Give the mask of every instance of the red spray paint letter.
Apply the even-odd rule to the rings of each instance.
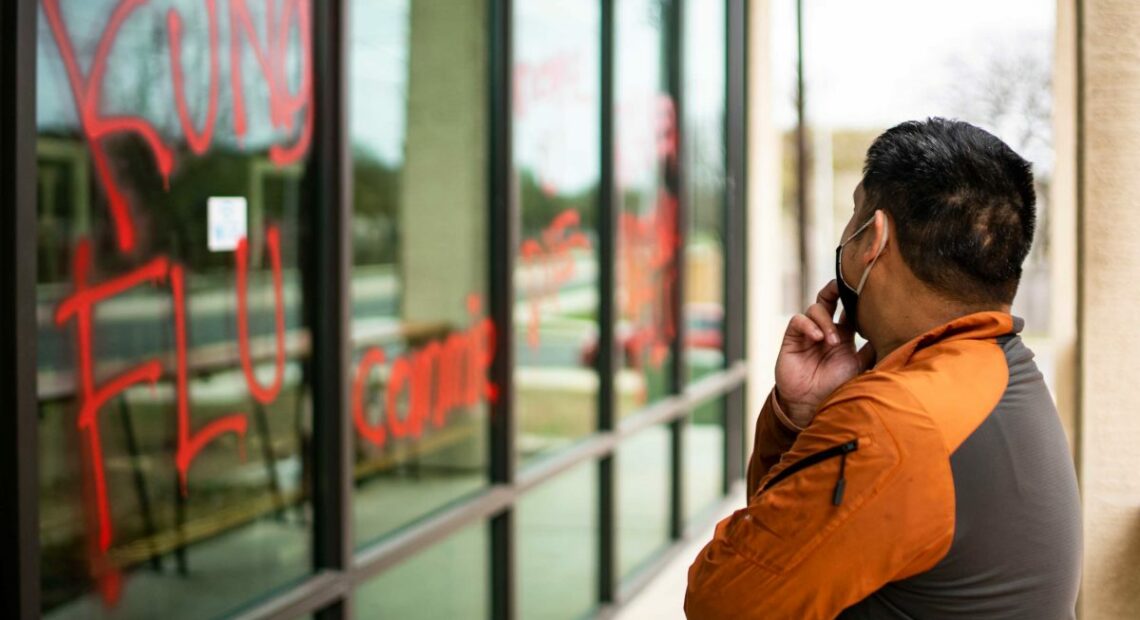
[[[275,0],[266,0],[264,45],[256,32],[245,0],[230,0],[230,69],[234,114],[234,126],[239,142],[243,140],[248,128],[244,95],[241,56],[241,37],[243,33],[251,48],[268,86],[271,124],[276,128],[292,129],[295,113],[305,106],[305,118],[297,142],[290,146],[273,145],[270,149],[270,160],[280,166],[295,163],[307,152],[311,139],[314,116],[312,93],[312,37],[310,25],[310,9],[308,0],[285,0],[283,12],[279,20],[275,18],[276,8]],[[286,45],[294,19],[297,23],[301,48],[300,56],[302,63],[301,82],[296,93],[290,93],[285,73]]]
[[[202,132],[198,133],[195,128],[186,102],[183,69],[181,57],[182,43],[182,23],[180,14],[173,7],[168,11],[167,16],[171,68],[175,101],[180,124],[192,152],[200,156],[207,151],[212,140],[217,112],[219,83],[218,19],[215,0],[205,0],[209,23],[210,77],[207,114]]]
[[[405,419],[401,419],[397,404],[400,393],[409,382],[410,368],[410,362],[404,357],[399,357],[392,363],[387,390],[386,406],[390,428],[394,438],[400,438],[406,436],[410,431],[410,422]]]
[[[275,310],[275,333],[276,341],[275,372],[273,382],[267,387],[261,386],[254,373],[249,343],[248,310],[248,239],[241,239],[235,253],[237,265],[237,312],[239,351],[243,370],[250,393],[260,404],[267,405],[274,401],[281,390],[285,367],[285,333],[282,270],[280,248],[280,236],[277,226],[270,226],[266,234],[266,243],[272,267]]]
[[[173,265],[170,270],[170,275],[174,304],[176,352],[176,377],[178,432],[178,439],[176,453],[176,462],[182,494],[187,495],[189,469],[195,457],[208,444],[222,434],[229,432],[234,433],[243,440],[247,429],[247,418],[242,414],[232,414],[213,419],[197,431],[191,431],[190,427],[188,398],[186,309],[184,275],[182,265]],[[242,456],[244,459],[244,444],[242,444]]]
[[[136,241],[134,225],[126,198],[114,177],[101,141],[115,134],[134,133],[144,140],[153,154],[158,169],[167,185],[173,165],[173,155],[150,123],[140,118],[127,116],[104,117],[99,110],[101,91],[109,54],[121,26],[135,9],[147,0],[121,0],[115,7],[101,36],[87,75],[83,76],[59,8],[59,0],[43,0],[43,9],[54,39],[59,49],[67,74],[71,91],[85,138],[88,143],[99,180],[106,192],[120,250],[125,252],[134,249]]]
[[[366,350],[358,365],[353,388],[353,398],[352,402],[354,421],[357,431],[366,441],[378,447],[383,446],[386,440],[386,435],[381,416],[375,426],[369,423],[366,416],[365,405],[365,391],[367,387],[367,380],[373,368],[384,365],[385,359],[384,351],[378,347],[373,347]]]
[[[165,278],[167,267],[166,258],[157,258],[132,272],[97,285],[89,284],[88,279],[91,266],[91,251],[89,242],[83,239],[76,248],[73,274],[75,291],[58,306],[55,318],[56,326],[62,326],[74,316],[76,320],[76,341],[80,410],[78,418],[78,428],[87,438],[97,509],[99,550],[104,552],[110,547],[113,537],[104,471],[103,456],[97,416],[103,405],[133,385],[144,382],[155,383],[162,374],[161,364],[156,360],[150,360],[123,373],[97,387],[94,382],[93,343],[93,309],[98,303],[145,283],[159,283]]]

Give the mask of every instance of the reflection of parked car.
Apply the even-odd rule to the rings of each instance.
[[[685,348],[720,350],[723,346],[723,305],[712,303],[689,303],[684,307],[685,323]],[[615,329],[615,336],[626,366],[639,369],[642,361],[639,354],[646,348],[643,341],[645,329],[636,329],[628,321],[620,321]],[[579,355],[580,363],[584,366],[594,366],[598,349],[598,335],[596,329],[592,329],[583,340]]]

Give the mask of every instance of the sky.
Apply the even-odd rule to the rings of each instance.
[[[962,76],[994,55],[1029,50],[1050,62],[1055,18],[1052,0],[805,0],[805,55],[809,122],[816,127],[883,128],[908,118],[956,114],[950,106]],[[596,182],[598,113],[588,101],[596,96],[598,10],[585,0],[518,0],[516,6],[516,61],[540,66],[551,59],[572,58],[574,88],[539,103],[527,118],[517,118],[515,156],[521,167],[544,168],[543,177],[569,192]],[[352,129],[355,140],[392,165],[403,159],[407,85],[408,0],[357,1],[352,27]],[[112,111],[133,101],[116,102],[111,93],[138,93],[141,78],[158,86],[147,90],[157,100],[171,100],[164,47],[154,48],[150,34],[160,26],[167,6],[181,6],[189,32],[204,25],[204,14],[196,1],[153,2],[133,13],[112,53],[113,66],[103,104]],[[773,96],[778,126],[794,127],[795,0],[773,0],[770,29],[774,77]],[[41,86],[48,95],[37,98],[39,121],[43,126],[76,122],[59,56],[47,28],[40,23]],[[641,25],[623,29],[617,52],[620,67],[645,66],[643,74],[625,73],[625,79],[643,78],[648,85],[659,79],[652,59],[641,59],[656,32]],[[90,55],[105,20],[94,10],[105,3],[67,3],[64,17],[82,59]],[[717,85],[709,84],[688,92],[687,113],[716,118],[719,101]],[[691,1],[686,22],[694,32],[723,19],[723,14]],[[689,66],[715,66],[719,45],[693,45],[687,50]],[[624,20],[649,11],[649,0],[619,0]],[[151,105],[157,125],[170,128],[175,121],[168,105]],[[159,77],[143,78],[134,60],[141,48]],[[202,37],[188,36],[184,43],[189,59]],[[205,82],[206,71],[190,72],[189,82]],[[222,41],[227,40],[228,24],[222,19]],[[204,92],[204,84],[193,87],[192,92]],[[255,127],[252,136],[270,129]]]
[[[1054,0],[804,0],[804,57],[809,121],[815,126],[877,128],[890,126],[907,119],[950,114],[947,101],[963,71],[979,65],[990,55],[1030,49],[1051,61],[1055,16]],[[779,127],[794,127],[795,31],[795,0],[772,0],[773,94]]]

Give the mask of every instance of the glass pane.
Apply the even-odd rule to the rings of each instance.
[[[725,430],[724,424],[725,400],[722,396],[698,406],[688,418],[688,425],[684,431],[683,456],[684,470],[683,474],[684,484],[683,493],[685,522],[699,521],[707,510],[720,501],[723,497]]]
[[[688,234],[685,251],[686,284],[684,309],[685,331],[685,360],[689,382],[724,367],[724,241],[726,166],[725,137],[726,107],[726,21],[724,0],[699,0],[685,3],[686,55],[684,62],[684,114],[685,156],[688,178]]]
[[[259,3],[168,0],[149,2],[43,0],[39,17],[37,53],[38,273],[38,370],[43,611],[49,618],[206,618],[226,614],[309,573],[312,509],[309,499],[311,424],[309,374],[305,368],[313,309],[308,303],[305,248],[311,247],[310,209],[301,185],[313,127],[311,6],[307,0]]]
[[[533,490],[518,502],[518,590],[521,618],[568,619],[586,617],[596,604],[598,526],[597,521],[597,466],[595,462],[587,462]]]
[[[798,62],[796,13],[798,0],[772,0],[769,5],[770,52],[767,67],[771,77],[770,87],[762,99],[771,111],[771,117],[779,137],[778,153],[779,165],[779,197],[778,228],[770,242],[775,244],[772,254],[776,264],[768,268],[777,270],[779,274],[778,290],[772,292],[779,296],[779,313],[788,317],[802,310],[801,279],[805,265],[800,255],[801,234],[798,202],[799,194],[797,133],[798,123],[796,102],[797,98],[797,66]]]
[[[807,231],[813,243],[804,262],[810,275],[810,297],[834,275],[834,249],[853,211],[853,191],[862,178],[867,149],[884,130],[902,121],[938,116],[963,120],[992,133],[1033,164],[1038,238],[1024,260],[1012,314],[1025,320],[1021,336],[1032,350],[1046,383],[1052,390],[1066,359],[1064,335],[1058,341],[1054,328],[1066,323],[1053,317],[1053,274],[1070,281],[1066,272],[1056,273],[1049,233],[1053,217],[1070,218],[1068,203],[1052,204],[1056,151],[1054,131],[1054,62],[1067,57],[1057,51],[1057,8],[1068,5],[1051,2],[1000,3],[972,0],[955,3],[956,10],[932,21],[932,8],[900,13],[886,5],[856,7],[843,1],[818,0],[804,5],[804,62],[806,100],[808,202]],[[988,13],[986,21],[964,18],[983,9]],[[891,37],[891,45],[866,45]],[[897,89],[897,84],[922,84],[917,88]],[[1068,97],[1067,86],[1057,93],[1064,102]],[[855,67],[874,68],[853,75]],[[906,41],[888,33],[905,33]],[[798,312],[812,300],[789,311]],[[863,27],[848,27],[857,19]],[[1065,209],[1058,217],[1053,207]]]
[[[623,578],[628,577],[669,545],[670,476],[672,460],[670,452],[670,433],[668,424],[649,428],[622,443],[617,452],[618,532],[619,572]]]
[[[352,402],[356,436],[354,531],[357,544],[367,543],[486,485],[488,375],[494,332],[487,315],[486,166],[486,39],[483,1],[448,3],[427,0],[353,0],[350,60],[351,115],[350,125],[354,175],[352,296],[354,355]]]
[[[677,178],[678,166],[676,108],[667,86],[668,20],[673,9],[671,0],[624,0],[616,5],[616,151],[619,212],[617,306],[620,320],[616,330],[622,368],[617,379],[618,416],[624,416],[667,394],[672,342],[676,335],[673,299],[677,260]]]
[[[469,527],[402,563],[359,587],[356,591],[353,609],[356,616],[362,618],[384,618],[432,620],[446,618],[479,619],[489,616],[489,542],[488,527],[482,523]]]
[[[596,349],[597,271],[595,237],[599,172],[599,114],[598,79],[600,14],[597,2],[582,0],[519,0],[514,3],[514,151],[515,183],[522,219],[516,271],[516,359],[515,384],[519,425],[518,448],[524,463],[592,432],[596,427],[597,378],[592,359]]]

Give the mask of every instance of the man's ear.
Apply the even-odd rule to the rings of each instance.
[[[883,252],[885,252],[890,239],[890,229],[891,227],[888,214],[880,209],[876,209],[873,215],[874,220],[870,227],[866,236],[868,242],[864,245],[861,257],[865,264],[869,263]]]

